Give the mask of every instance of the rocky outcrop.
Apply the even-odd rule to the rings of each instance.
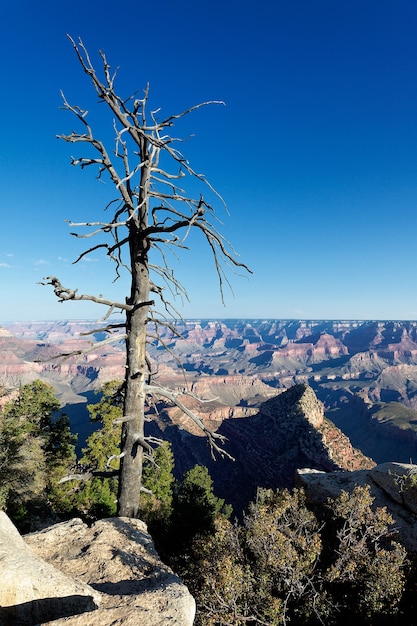
[[[167,425],[162,436],[172,442],[175,451],[176,467],[179,474],[188,470],[197,463],[208,467],[214,482],[215,493],[232,505],[236,514],[241,513],[255,496],[258,487],[270,488],[293,487],[296,469],[308,466],[324,471],[341,470],[354,470],[373,467],[375,463],[351,445],[349,439],[324,416],[324,407],[308,385],[297,385],[276,395],[260,405],[256,414],[245,418],[224,420],[216,431],[227,438],[225,448],[236,461],[219,458],[213,461],[205,438],[194,437],[183,429]],[[160,436],[156,422],[148,425],[154,435]]]
[[[329,420],[325,417],[323,404],[319,401],[312,388],[304,384],[300,384],[292,387],[285,392],[266,402],[261,405],[260,416],[271,416],[281,432],[281,437],[285,432],[287,448],[292,450],[296,459],[305,458],[310,458],[311,462],[325,470],[339,469],[354,470],[373,467],[375,463],[351,445],[348,437]]]
[[[93,611],[98,607],[101,594],[84,582],[67,575],[35,554],[26,544],[4,512],[0,512],[0,624],[4,626],[30,626],[76,614]]]
[[[56,525],[25,537],[26,544],[40,557],[68,576],[91,586],[101,597],[100,607],[93,612],[52,622],[53,626],[135,626],[172,626],[192,626],[195,613],[195,602],[183,583],[159,558],[145,524],[141,520],[122,518],[99,520],[91,528],[78,519]]]
[[[58,524],[22,538],[4,512],[0,512],[0,626],[37,626],[49,624],[55,626],[162,626],[192,626],[195,614],[195,602],[183,583],[159,558],[145,524],[139,520],[123,518],[101,520],[90,528],[79,519]]]
[[[335,498],[343,491],[350,493],[357,486],[369,485],[371,494],[374,499],[374,507],[386,507],[393,517],[395,525],[394,530],[398,532],[400,541],[410,552],[417,553],[417,465],[398,463],[384,463],[370,469],[351,472],[331,472],[327,473],[311,469],[302,469],[297,471],[297,484],[305,489],[308,499],[314,503],[320,504],[326,501],[328,497]]]

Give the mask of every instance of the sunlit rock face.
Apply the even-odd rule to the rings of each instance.
[[[92,611],[98,608],[101,596],[99,592],[80,580],[73,578],[44,560],[29,548],[16,529],[4,512],[0,512],[0,558],[1,562],[0,577],[0,623],[6,625],[30,626],[73,615]]]
[[[29,626],[46,623],[56,626],[143,626],[192,626],[195,615],[195,603],[186,586],[159,558],[145,524],[138,519],[116,518],[101,520],[89,527],[79,519],[70,520],[22,537],[4,512],[0,512],[0,624],[7,626]]]
[[[195,615],[195,601],[179,578],[159,558],[145,524],[141,520],[124,518],[112,518],[98,521],[91,528],[77,518],[24,537],[26,544],[40,557],[70,578],[87,584],[100,594],[100,605],[95,611],[53,622],[54,626],[135,626],[170,626],[174,624],[181,626],[192,626]]]

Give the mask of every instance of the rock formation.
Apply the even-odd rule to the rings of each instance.
[[[72,578],[39,557],[29,548],[4,512],[0,512],[0,624],[7,626],[30,626],[55,619],[94,610],[98,607],[100,600],[100,593],[80,580]]]
[[[33,626],[47,623],[56,626],[156,626],[192,626],[195,613],[195,602],[187,589],[176,575],[160,561],[144,523],[139,520],[118,518],[99,521],[90,528],[78,519],[58,524],[44,530],[22,537],[4,513],[0,513],[0,626]]]
[[[387,507],[395,522],[394,531],[398,532],[400,541],[408,551],[417,553],[417,465],[390,462],[378,465],[372,468],[348,472],[331,472],[327,473],[310,469],[302,469],[297,471],[297,483],[305,489],[308,498],[311,502],[319,504],[325,502],[329,497],[334,498],[340,495],[342,490],[351,493],[356,486],[369,485],[371,494],[374,499],[374,507]]]
[[[192,626],[195,614],[195,602],[183,583],[159,558],[145,524],[141,520],[122,518],[112,518],[98,521],[91,528],[78,519],[62,523],[26,536],[25,541],[36,554],[71,578],[79,579],[101,593],[100,607],[93,612],[53,622],[53,626],[138,626],[172,626]]]

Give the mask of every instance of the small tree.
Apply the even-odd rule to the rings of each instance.
[[[77,465],[82,469],[82,474],[68,474],[62,481],[67,482],[74,478],[79,479],[86,479],[73,488],[67,499],[73,511],[91,520],[114,515],[116,511],[118,484],[118,471],[120,460],[120,452],[121,418],[123,414],[123,386],[121,381],[113,380],[104,384],[98,402],[87,405],[91,423],[100,426],[88,437]],[[140,516],[148,523],[158,524],[158,528],[165,523],[171,512],[173,473],[174,462],[170,444],[154,438],[157,448],[144,455],[143,476],[143,493],[141,499]]]
[[[120,422],[123,412],[123,398],[120,393],[121,385],[121,381],[111,381],[103,384],[101,399],[96,403],[87,405],[87,409],[92,423],[100,426],[87,439],[80,462],[88,467],[103,471],[108,467],[110,458],[115,457],[112,462],[118,467],[119,465],[120,439],[121,427]]]
[[[109,381],[104,384],[101,392],[102,394],[98,402],[86,405],[92,424],[100,426],[88,437],[80,459],[78,465],[84,469],[83,477],[90,479],[84,481],[78,489],[74,489],[72,500],[73,507],[86,517],[92,519],[105,516],[113,516],[116,512],[116,504],[118,487],[117,474],[119,466],[121,425],[119,421],[123,413],[123,400],[120,381]],[[66,479],[80,476],[68,475]]]
[[[164,441],[161,445],[157,447],[152,459],[145,459],[143,471],[143,484],[146,490],[141,499],[141,517],[145,520],[147,524],[157,526],[159,529],[166,526],[172,510],[173,489],[174,481],[173,471],[174,467],[174,459],[170,442]]]
[[[214,494],[213,487],[213,481],[206,466],[196,465],[184,474],[182,482],[178,484],[174,492],[173,503],[172,523],[175,529],[173,534],[177,537],[177,550],[181,544],[184,548],[189,545],[195,535],[213,532],[215,519],[220,515],[229,518],[233,509],[225,501]]]
[[[385,507],[371,508],[375,499],[371,496],[369,486],[357,486],[350,494],[344,491],[335,499],[328,502],[328,510],[330,517],[327,534],[330,546],[334,549],[332,561],[325,575],[335,602],[342,612],[346,610],[346,623],[350,623],[352,616],[367,623],[396,614],[405,586],[405,575],[406,553],[404,547],[392,539],[392,528],[394,520]]]
[[[313,513],[307,509],[303,492],[296,490],[292,494],[286,490],[275,492],[259,489],[256,503],[251,503],[242,527],[217,517],[214,535],[194,542],[194,557],[191,571],[185,579],[197,601],[197,624],[204,626],[257,624],[261,625],[294,623],[301,624],[315,623],[327,609],[325,600],[320,597],[320,590],[316,572],[322,546],[319,525]]]
[[[245,544],[248,558],[254,577],[258,605],[254,613],[261,619],[271,619],[272,623],[285,623],[287,613],[300,618],[302,622],[307,623],[310,617],[316,618],[325,609],[325,602],[318,602],[319,594],[315,575],[322,547],[322,541],[317,520],[312,512],[307,508],[304,491],[295,489],[292,494],[286,490],[274,492],[270,490],[258,489],[256,502],[250,504],[248,513],[244,518]]]
[[[195,626],[213,626],[224,625],[243,626],[247,624],[281,623],[278,621],[272,621],[270,617],[279,619],[282,614],[281,601],[270,594],[265,606],[264,598],[260,597],[253,571],[248,562],[245,552],[242,528],[219,516],[215,522],[215,533],[211,536],[196,537],[193,544],[193,558],[190,562],[189,570],[183,578],[196,600],[197,608]],[[263,605],[268,613],[268,621],[256,618],[256,609],[257,605]]]
[[[20,387],[17,398],[5,404],[0,416],[0,506],[7,509],[8,513],[16,519],[25,517],[29,504],[37,502],[54,506],[60,497],[58,485],[58,481],[69,469],[75,459],[75,445],[76,437],[70,432],[68,416],[58,413],[60,405],[52,386],[39,380]]]
[[[159,111],[148,111],[149,89],[145,89],[143,98],[119,96],[115,87],[116,72],[112,73],[105,55],[101,52],[102,78],[98,74],[82,41],[77,44],[70,38],[81,66],[89,78],[101,102],[108,107],[113,117],[114,144],[111,148],[96,136],[88,120],[87,111],[69,103],[63,95],[64,108],[74,114],[82,130],[59,136],[68,143],[81,144],[89,148],[89,155],[72,158],[72,165],[97,168],[99,179],[107,177],[114,185],[116,197],[110,199],[106,208],[113,209],[107,219],[71,225],[89,229],[87,233],[76,237],[104,236],[108,239],[86,249],[78,258],[76,262],[93,252],[103,251],[115,265],[116,280],[125,269],[130,277],[130,289],[125,302],[90,294],[79,294],[77,289],[65,288],[55,276],[46,277],[44,284],[51,284],[59,300],[89,300],[108,307],[105,319],[116,309],[125,315],[124,324],[109,324],[103,329],[110,334],[123,325],[126,345],[126,366],[118,505],[118,515],[137,517],[141,484],[143,451],[147,446],[144,430],[146,400],[153,396],[166,399],[177,404],[206,434],[212,450],[221,452],[222,436],[210,431],[199,417],[182,404],[179,394],[156,385],[147,355],[147,340],[159,340],[159,327],[166,326],[177,332],[171,320],[179,317],[177,310],[165,292],[165,287],[174,295],[188,296],[186,291],[168,264],[167,252],[186,248],[186,240],[191,230],[200,232],[212,253],[222,296],[225,279],[224,264],[249,269],[237,260],[234,252],[212,221],[215,215],[214,200],[222,200],[204,176],[195,171],[177,147],[179,140],[169,133],[176,121],[201,107],[219,102],[205,102],[176,115],[158,117]],[[187,180],[192,191],[199,184],[201,192],[185,192]],[[203,188],[213,200],[202,193]]]
[[[198,537],[207,538],[214,533],[217,518],[227,519],[232,514],[232,507],[221,498],[217,497],[213,490],[213,482],[206,466],[196,465],[184,474],[183,481],[176,483],[173,491],[172,506],[172,512],[167,527],[154,535],[159,553],[173,568],[181,576],[192,577],[193,565],[195,558],[193,542]]]

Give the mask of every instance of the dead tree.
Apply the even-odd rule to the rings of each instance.
[[[161,325],[175,330],[173,321],[179,317],[174,302],[177,295],[187,296],[186,290],[176,277],[168,262],[167,252],[187,247],[186,241],[191,229],[199,231],[211,250],[219,282],[222,300],[227,267],[249,269],[239,262],[233,249],[214,224],[216,218],[213,202],[224,202],[204,176],[195,171],[177,147],[179,140],[170,133],[176,121],[201,107],[220,102],[205,102],[176,115],[163,117],[159,111],[148,111],[149,88],[145,89],[142,99],[135,94],[127,98],[119,96],[115,87],[116,72],[112,72],[104,53],[100,52],[100,71],[96,71],[86,48],[80,39],[77,43],[69,37],[82,68],[89,78],[100,102],[109,108],[113,116],[114,145],[108,148],[107,143],[97,138],[90,124],[86,110],[69,103],[63,93],[63,108],[71,112],[77,120],[81,130],[58,136],[66,142],[86,145],[88,156],[72,157],[71,165],[97,168],[97,179],[111,179],[116,195],[105,208],[111,213],[110,218],[93,222],[69,223],[73,227],[87,230],[70,233],[86,239],[99,234],[101,243],[89,247],[76,259],[75,264],[87,255],[102,250],[114,264],[116,280],[126,271],[129,275],[130,291],[125,302],[78,292],[63,286],[58,278],[51,276],[44,279],[44,284],[51,284],[59,300],[89,300],[108,307],[103,322],[115,311],[123,313],[126,350],[126,372],[124,384],[124,413],[121,446],[118,503],[118,516],[137,517],[141,484],[143,452],[147,445],[144,430],[146,399],[150,395],[175,401],[205,431],[212,451],[224,452],[220,435],[207,429],[202,421],[181,402],[177,393],[160,387],[152,379],[147,352],[147,338],[158,339]],[[185,189],[190,181],[192,190],[197,182],[204,193],[190,194]],[[105,330],[110,334],[121,325],[106,321]],[[208,202],[206,195],[215,200]]]

